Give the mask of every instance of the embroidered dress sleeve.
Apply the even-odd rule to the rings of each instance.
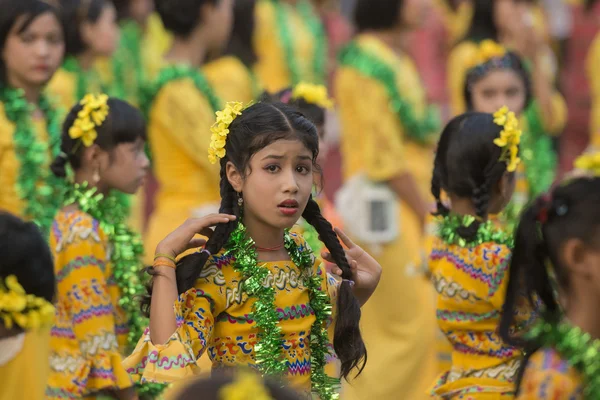
[[[402,138],[402,127],[397,115],[390,109],[390,99],[382,85],[370,78],[364,77],[351,68],[343,67],[338,72],[336,83],[336,98],[339,104],[343,128],[349,139],[361,139],[362,143],[352,143],[351,146],[357,147],[350,153],[362,160],[355,160],[358,165],[363,164],[367,175],[373,181],[385,181],[402,174],[407,168],[405,160],[405,150]],[[361,88],[360,95],[357,95],[356,88]]]
[[[151,123],[160,126],[160,131],[168,133],[176,145],[180,147],[190,159],[207,171],[211,171],[218,177],[219,166],[210,164],[208,160],[208,149],[210,144],[211,134],[210,128],[216,118],[208,101],[189,79],[183,79],[166,84],[157,96],[150,112]]]
[[[80,223],[68,227],[72,231],[64,234],[72,237],[57,245],[56,263],[57,289],[59,300],[63,305],[79,348],[79,352],[84,361],[81,365],[83,369],[78,371],[76,378],[84,388],[84,393],[91,393],[106,389],[123,389],[131,386],[132,382],[122,365],[122,359],[117,338],[117,325],[115,319],[116,310],[109,292],[109,284],[106,271],[110,268],[103,232],[97,228],[83,227]],[[59,354],[63,350],[68,352],[68,349],[58,349]]]
[[[215,318],[226,308],[226,289],[224,276],[220,268],[213,264],[205,267],[201,277],[196,283],[195,287],[180,295],[174,306],[177,324],[177,329],[165,344],[152,344],[148,328],[138,343],[133,353],[123,363],[127,371],[137,383],[151,382],[168,383],[196,375],[202,372],[197,364],[209,344],[215,323]]]
[[[520,386],[520,390],[517,400],[583,400],[583,388],[580,380],[570,369],[566,362],[562,360],[552,351],[547,349],[536,352],[530,359],[528,363]]]

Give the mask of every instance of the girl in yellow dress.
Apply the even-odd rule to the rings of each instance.
[[[267,91],[273,93],[294,86],[303,81],[311,83],[324,84],[327,77],[327,40],[325,30],[319,15],[310,0],[257,0],[255,11],[255,27],[253,35],[253,45],[257,58],[255,70],[259,80]]]
[[[502,46],[490,40],[485,40],[479,44],[469,63],[463,90],[463,94],[468,110],[490,113],[505,105],[516,114],[522,124],[523,134],[520,146],[522,162],[517,172],[517,185],[515,195],[504,213],[510,229],[516,222],[520,211],[529,200],[546,191],[554,181],[557,159],[551,136],[560,132],[566,123],[566,106],[563,98],[545,78],[541,81],[534,76],[540,71],[528,71],[527,63],[515,53],[508,51]]]
[[[0,210],[7,211],[22,218],[35,221],[47,233],[55,213],[60,205],[60,196],[56,189],[60,186],[59,181],[53,178],[48,170],[49,163],[59,152],[61,118],[55,106],[43,92],[45,86],[61,63],[64,52],[64,36],[57,9],[47,2],[39,0],[26,0],[17,2],[1,2],[0,25],[0,180]]]
[[[334,231],[311,196],[318,146],[318,137],[315,126],[298,112],[280,103],[257,103],[244,110],[241,103],[228,103],[225,109],[218,113],[208,154],[209,161],[220,164],[221,214],[190,220],[158,245],[153,266],[153,280],[150,303],[150,325],[134,352],[123,364],[136,382],[172,382],[201,373],[197,361],[207,351],[215,369],[249,365],[265,375],[281,376],[309,397],[312,391],[323,400],[335,399],[339,379],[327,375],[324,370],[328,353],[335,351],[341,362],[341,377],[361,370],[366,355],[359,328],[360,306],[371,296],[379,280],[381,267],[339,231]],[[314,226],[329,250],[343,281],[329,276],[302,236],[287,232],[301,216]],[[184,251],[196,233],[209,234],[210,238],[203,249],[176,262],[174,258]],[[328,328],[334,332],[333,350],[329,339]],[[349,249],[345,253],[338,239],[338,234]],[[216,225],[214,232],[207,232],[207,226]]]
[[[119,35],[116,11],[111,1],[105,0],[62,0],[60,3],[62,20],[65,27],[66,57],[61,69],[56,73],[49,85],[49,92],[58,97],[64,109],[69,110],[87,93],[96,93],[110,91],[118,94],[121,90],[111,87],[112,78],[108,76],[101,76],[97,63],[102,57],[111,57],[118,45]]]
[[[55,292],[55,281],[52,256],[45,239],[38,228],[32,222],[24,222],[13,215],[0,211],[0,256],[3,260],[0,266],[0,379],[3,385],[0,395],[0,400],[43,400],[45,386],[49,371],[48,359],[49,353],[49,329],[54,318],[54,307],[52,303]]]
[[[46,399],[101,398],[137,399],[131,379],[122,365],[122,355],[132,351],[131,338],[137,339],[146,323],[135,300],[144,289],[139,277],[142,267],[143,248],[140,237],[126,226],[127,211],[120,197],[123,193],[132,194],[141,186],[149,164],[144,148],[146,134],[144,119],[140,112],[128,103],[103,95],[86,95],[82,101],[71,110],[65,121],[61,145],[62,154],[53,162],[52,171],[61,178],[68,176],[72,180],[64,206],[56,216],[51,230],[50,243],[55,262],[55,271],[57,279],[56,317],[51,333],[50,375],[46,392]]]
[[[372,300],[364,308],[363,320],[364,334],[370,361],[361,375],[343,388],[343,397],[351,400],[384,399],[397,399],[400,392],[406,399],[424,399],[426,390],[437,373],[433,344],[436,331],[432,288],[422,272],[422,266],[425,256],[422,250],[426,221],[433,204],[429,191],[433,150],[439,127],[436,110],[428,106],[418,72],[413,62],[403,49],[409,34],[423,22],[427,12],[422,1],[358,0],[355,15],[355,21],[360,33],[340,54],[340,63],[335,82],[335,98],[339,108],[344,182],[336,204],[346,230],[362,246],[368,246],[385,270],[386,278],[380,285]],[[376,230],[373,234],[364,234],[368,230]],[[393,302],[401,305],[390,308]]]
[[[597,399],[600,392],[600,374],[598,370],[598,352],[600,348],[600,327],[598,294],[600,289],[600,249],[599,244],[600,214],[598,206],[600,202],[600,157],[590,163],[584,161],[584,167],[595,172],[566,182],[536,200],[522,215],[517,233],[510,269],[510,279],[501,327],[502,336],[508,341],[523,343],[510,330],[517,296],[524,293],[530,298],[538,298],[545,311],[544,316],[526,336],[527,354],[517,399],[525,400],[574,400]]]
[[[519,348],[503,343],[497,330],[505,297],[509,274],[508,269],[511,255],[512,237],[496,227],[487,215],[499,213],[509,202],[515,187],[515,171],[520,161],[518,147],[521,133],[515,115],[505,107],[494,114],[469,113],[456,117],[448,123],[441,136],[435,160],[431,189],[437,201],[437,215],[441,217],[432,248],[429,265],[437,296],[437,314],[438,325],[452,345],[452,365],[435,383],[430,393],[434,398],[443,399],[501,400],[514,398],[516,377],[522,354]],[[519,307],[515,329],[525,326],[534,314],[523,307]],[[446,194],[452,204],[448,209],[442,200],[442,193]]]

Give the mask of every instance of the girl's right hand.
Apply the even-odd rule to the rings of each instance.
[[[213,232],[210,228],[219,224],[227,223],[236,219],[236,216],[227,214],[211,214],[201,218],[191,218],[187,220],[180,226],[172,232],[159,243],[156,249],[156,254],[167,254],[176,257],[180,254],[189,249],[202,246],[206,243],[206,239],[198,238],[193,237],[198,234],[210,238]]]

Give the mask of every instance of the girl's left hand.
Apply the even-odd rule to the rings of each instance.
[[[336,233],[346,247],[345,251],[347,260],[350,265],[352,275],[352,279],[355,283],[354,290],[362,305],[367,301],[378,285],[382,272],[382,267],[376,260],[363,249],[357,245],[342,231],[338,228],[334,228]],[[329,252],[322,252],[322,258],[329,262],[335,263]],[[339,276],[342,276],[342,270],[335,264],[330,272]]]

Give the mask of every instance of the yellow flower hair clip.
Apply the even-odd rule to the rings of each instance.
[[[333,108],[333,102],[328,96],[327,90],[325,86],[302,82],[295,86],[292,92],[292,99],[296,99],[300,98],[305,100],[308,104],[313,104],[325,109],[329,109]]]
[[[22,286],[18,282],[16,276],[10,274],[4,281],[0,280],[0,320],[7,329],[11,329],[15,324],[24,329],[33,330],[50,325],[54,322],[55,309],[53,305],[45,299],[26,293]]]
[[[494,122],[495,123],[503,128],[500,133],[500,137],[494,140],[494,144],[503,149],[499,160],[507,163],[507,171],[514,172],[521,161],[518,155],[522,132],[514,112],[508,110],[507,106],[503,106],[502,108],[493,114]]]
[[[211,142],[208,151],[208,156],[209,160],[212,164],[216,164],[218,160],[223,158],[226,154],[225,146],[227,137],[229,133],[229,126],[237,116],[241,115],[244,107],[241,102],[227,102],[225,109],[216,112],[216,120],[211,129],[212,134],[211,137]]]
[[[584,154],[578,157],[575,161],[574,165],[576,169],[587,173],[594,176],[600,176],[600,152]]]
[[[505,48],[501,45],[492,40],[487,39],[481,42],[478,47],[476,53],[468,60],[467,65],[469,69],[473,68],[486,63],[493,59],[500,58],[504,57],[507,52]]]
[[[88,94],[79,102],[83,107],[79,112],[73,124],[69,130],[69,135],[73,140],[80,139],[85,147],[89,147],[93,145],[98,135],[96,130],[105,120],[109,113],[108,96],[104,94],[96,95],[92,94]]]
[[[220,390],[219,395],[220,400],[272,400],[272,397],[261,379],[257,374],[250,371],[238,371],[232,383],[226,385]]]

